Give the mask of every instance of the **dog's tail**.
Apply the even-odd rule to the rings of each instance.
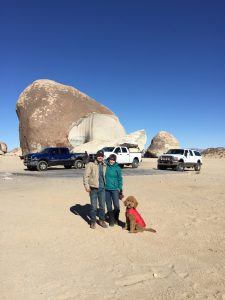
[[[151,228],[146,228],[143,230],[151,232],[156,233],[156,230]]]

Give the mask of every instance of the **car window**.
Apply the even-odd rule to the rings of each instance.
[[[171,149],[167,151],[167,154],[174,154],[183,155],[184,154],[184,150],[182,149]]]
[[[43,148],[43,149],[38,152],[40,153],[44,153],[42,154],[47,153],[45,154],[50,153],[50,149],[48,148]]]
[[[51,154],[58,154],[59,153],[59,149],[55,148],[57,149],[52,149],[51,152]]]
[[[122,147],[122,153],[127,153],[127,148]]]
[[[113,152],[114,147],[106,147],[102,149],[104,153],[105,152]]]
[[[193,152],[190,150],[189,149],[190,156],[193,156]]]
[[[60,151],[62,154],[67,154],[68,153],[68,149],[64,148],[61,148]]]
[[[120,147],[117,147],[114,152],[118,154],[119,153],[121,153],[121,151]]]
[[[198,151],[194,151],[195,155],[197,156],[201,156],[201,155]]]

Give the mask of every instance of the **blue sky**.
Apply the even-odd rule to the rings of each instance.
[[[201,148],[225,146],[225,0],[79,0],[26,0],[0,0],[0,140],[6,142],[10,149],[19,146],[18,121],[15,109],[19,94],[36,79],[51,79],[77,88],[111,109],[119,118],[128,133],[145,128],[148,136],[147,147],[155,134],[162,130],[170,132],[179,140],[182,147],[196,147]]]

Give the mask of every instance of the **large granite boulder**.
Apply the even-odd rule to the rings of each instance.
[[[7,153],[7,144],[3,142],[0,141],[0,150],[2,154]]]
[[[125,142],[138,144],[142,150],[147,139],[145,131],[141,130],[127,135],[119,120],[112,111],[91,98],[72,87],[63,85],[50,80],[37,80],[25,89],[18,98],[16,111],[19,119],[20,143],[23,154],[37,151],[44,147],[62,146],[66,146],[76,152],[86,151],[93,152],[103,147],[110,145],[117,145]]]
[[[17,102],[16,110],[19,120],[20,144],[23,154],[30,152],[36,151],[44,147],[51,146],[71,146],[68,139],[69,132],[73,124],[85,116],[93,112],[104,114],[114,115],[112,111],[78,90],[72,87],[68,86],[49,80],[36,80],[21,93]]]
[[[162,154],[166,152],[170,149],[175,149],[180,147],[179,144],[178,140],[171,134],[165,131],[160,131],[159,133],[154,136],[149,147],[148,148],[145,154],[146,157],[158,157]]]

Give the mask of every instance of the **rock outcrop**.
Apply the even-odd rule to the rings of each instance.
[[[74,148],[83,144],[95,141],[112,140],[118,140],[125,137],[126,133],[123,127],[115,115],[103,114],[95,113],[91,113],[83,117],[73,124],[72,124],[71,128],[69,132],[68,139],[70,143]]]
[[[66,146],[75,151],[85,151],[94,152],[103,147],[111,145],[117,145],[125,142],[138,144],[142,150],[147,139],[145,131],[141,130],[127,135],[119,120],[112,111],[76,89],[50,80],[37,80],[25,89],[18,98],[16,110],[19,119],[20,145],[24,154],[37,151],[45,147]]]
[[[37,80],[27,87],[21,94],[18,99],[16,109],[19,120],[20,144],[23,154],[30,152],[36,151],[44,147],[51,146],[71,146],[68,139],[69,132],[73,124],[86,115],[95,112],[101,114],[105,114],[114,115],[112,111],[78,90],[72,87],[68,86],[49,80]]]
[[[180,147],[179,144],[178,140],[171,134],[165,131],[160,131],[159,133],[154,136],[149,147],[148,148],[145,154],[146,157],[157,157],[166,152],[170,149],[173,148],[175,149]]]
[[[3,142],[0,141],[0,152],[1,150],[0,154],[2,155],[6,153],[7,153],[7,144]]]
[[[17,147],[19,148],[15,148],[8,152],[7,155],[8,156],[21,156],[22,155],[22,151],[21,148]]]
[[[202,151],[201,153],[203,157],[210,158],[225,158],[225,148],[223,147],[218,147],[216,148],[208,148]]]
[[[137,144],[140,150],[142,151],[144,148],[147,141],[147,135],[145,131],[146,130],[139,130],[132,133],[128,134],[123,138],[120,139],[117,144],[125,144],[123,143],[132,144]]]
[[[138,145],[141,151],[142,150],[143,150],[147,140],[147,136],[145,131],[144,130],[140,130],[133,133],[127,134],[121,137],[115,135],[111,137],[110,131],[108,131],[108,134],[106,134],[100,138],[91,140],[91,141],[78,145],[73,148],[73,152],[82,152],[86,151],[89,153],[94,153],[98,150],[106,146],[115,146],[126,143]]]
[[[113,139],[109,139],[111,138],[106,136],[102,139],[92,140],[92,141],[79,145],[73,148],[73,152],[82,152],[86,151],[89,153],[95,153],[96,151],[105,147],[110,147],[118,146],[125,143],[138,145],[138,146],[142,152],[143,149],[147,139],[147,136],[144,130],[140,130],[140,134],[138,134],[139,131],[125,135],[124,137],[120,139],[115,138]]]

